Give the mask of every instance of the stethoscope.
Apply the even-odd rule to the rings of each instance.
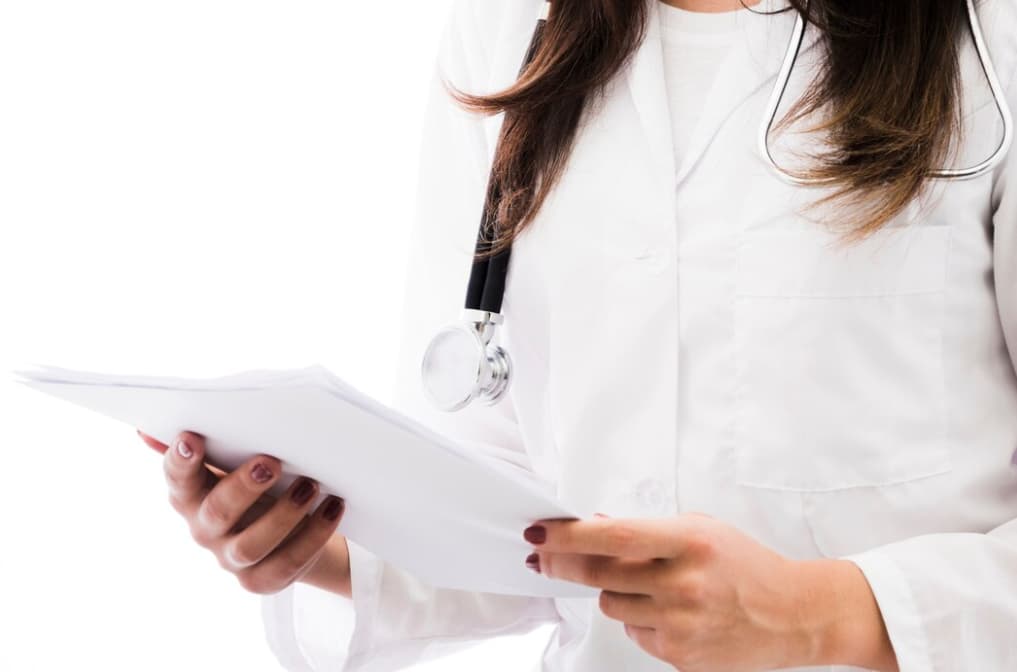
[[[503,323],[501,311],[511,246],[496,254],[473,262],[461,322],[444,328],[436,334],[424,353],[421,370],[424,393],[437,408],[446,411],[461,410],[475,400],[492,405],[504,397],[512,377],[512,363],[507,351],[494,340],[496,326]],[[967,0],[969,26],[981,65],[993,95],[998,112],[1003,122],[1003,136],[998,147],[989,158],[971,167],[955,169],[943,169],[930,173],[932,179],[966,180],[978,178],[991,172],[1003,161],[1013,141],[1014,122],[1001,85],[986,46],[974,0]],[[799,13],[760,128],[758,140],[760,154],[780,178],[794,185],[809,186],[814,182],[794,176],[780,166],[771,153],[769,139],[803,43],[806,26],[805,18]],[[552,2],[544,2],[539,11],[536,26],[520,71],[525,70],[539,47]],[[483,231],[492,221],[493,214],[485,203],[476,248],[478,252],[490,249],[490,242],[484,239]]]

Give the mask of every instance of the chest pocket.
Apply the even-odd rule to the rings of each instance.
[[[942,351],[946,268],[951,227],[922,224],[915,208],[862,243],[836,248],[836,235],[777,206],[771,197],[772,217],[766,222],[766,212],[752,212],[751,223],[741,230],[735,255],[734,339],[736,356],[733,430],[736,479],[743,486],[811,492],[895,484],[944,473],[951,468],[946,435],[946,397]]]

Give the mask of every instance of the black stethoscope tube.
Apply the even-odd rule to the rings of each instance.
[[[511,244],[497,254],[473,262],[466,295],[465,308],[493,313],[500,313],[505,289],[505,284],[511,253]],[[499,195],[494,187],[493,174],[488,177],[487,195],[481,218],[481,226],[478,232],[476,247],[476,252],[485,252],[491,248],[491,243],[485,237],[485,231],[493,231],[496,216],[491,207],[497,204]],[[542,18],[538,21],[519,72],[520,77],[532,61],[542,42],[546,20]]]

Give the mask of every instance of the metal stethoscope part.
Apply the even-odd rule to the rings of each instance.
[[[984,176],[996,168],[1004,159],[1012,145],[1014,133],[1014,120],[1002,87],[987,48],[974,0],[967,0],[969,27],[982,69],[991,89],[998,112],[1003,122],[1003,133],[1000,144],[991,156],[980,163],[966,168],[942,169],[931,172],[928,177],[935,179],[947,179],[966,180]],[[786,182],[800,186],[810,186],[816,183],[793,175],[781,167],[772,155],[769,139],[803,43],[806,25],[804,17],[798,13],[790,41],[761,125],[758,142],[760,153],[775,172]]]
[[[476,400],[488,403],[496,403],[507,389],[512,364],[505,349],[492,343],[495,325],[502,322],[502,316],[496,313],[465,309],[462,323],[450,325],[439,331],[429,345],[423,359],[422,372],[425,393],[432,404],[444,411],[460,410]]]
[[[462,322],[444,328],[435,336],[424,353],[421,371],[425,395],[438,409],[455,412],[475,401],[493,405],[504,397],[512,378],[512,363],[506,350],[494,342],[495,328],[504,321],[500,313],[511,246],[498,254],[473,263]],[[970,28],[977,52],[1003,122],[1003,136],[999,146],[990,157],[978,164],[967,168],[936,170],[928,176],[935,179],[971,179],[986,175],[1002,162],[1013,143],[1014,121],[986,46],[974,0],[967,0]],[[798,178],[781,168],[772,155],[768,141],[803,44],[806,25],[805,18],[799,13],[760,128],[759,149],[764,159],[783,180],[796,185],[811,186],[814,182]],[[539,10],[537,24],[521,70],[527,67],[540,44],[551,4],[545,1]],[[484,225],[494,221],[486,203],[476,245],[478,251],[490,248],[483,236]]]

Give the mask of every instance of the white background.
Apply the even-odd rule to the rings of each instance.
[[[118,0],[0,2],[0,435],[3,441],[0,498],[0,669],[11,672],[65,670],[278,670],[262,635],[258,597],[245,593],[190,536],[167,502],[159,457],[138,440],[133,429],[14,384],[7,371],[22,364],[40,363],[111,372],[195,376],[321,363],[378,399],[390,399],[424,95],[449,0],[377,3],[240,0]],[[426,667],[431,670],[518,670],[539,655],[543,634],[498,642]]]

